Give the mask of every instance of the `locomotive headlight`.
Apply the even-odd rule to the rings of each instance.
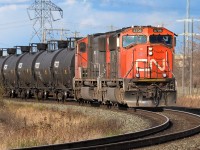
[[[140,78],[140,74],[138,73],[136,73],[136,78]]]
[[[163,78],[166,78],[167,76],[167,74],[165,73],[163,73]]]
[[[153,54],[153,48],[152,47],[148,47],[148,53],[151,57]]]
[[[151,51],[149,51],[149,55],[152,56],[153,54],[153,52]]]
[[[148,47],[148,50],[151,51],[154,49],[152,47]]]

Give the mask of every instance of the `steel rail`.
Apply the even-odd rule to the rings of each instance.
[[[102,143],[102,145],[87,147],[82,147],[71,149],[69,150],[80,150],[78,149],[85,150],[99,150],[103,149],[110,150],[108,149],[123,150],[137,148],[154,145],[163,143],[183,138],[194,135],[195,134],[200,133],[200,120],[200,116],[195,114],[190,113],[181,111],[173,110],[168,109],[168,111],[174,111],[184,113],[190,115],[191,115],[192,118],[199,122],[199,124],[196,126],[187,130],[184,130],[182,131],[169,134],[162,135],[160,136],[151,137],[135,140],[128,141],[115,143],[108,144],[104,145]]]

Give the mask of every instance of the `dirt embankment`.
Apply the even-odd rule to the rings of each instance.
[[[145,121],[137,116],[120,113],[82,107],[74,107],[59,105],[58,106],[50,105],[47,106],[43,104],[34,104],[11,102],[4,102],[0,101],[0,149],[6,149],[35,146],[42,145],[62,143],[91,139],[115,135],[141,130],[146,128],[149,126],[148,121]]]

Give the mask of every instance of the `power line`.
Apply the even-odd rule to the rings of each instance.
[[[80,32],[76,31],[72,32],[72,33],[74,36],[74,38],[79,37]]]
[[[118,28],[112,25],[111,25],[107,27],[111,30],[109,31],[113,31]]]
[[[193,88],[193,36],[196,35],[200,35],[200,34],[194,33],[193,29],[194,27],[194,22],[196,21],[200,21],[199,19],[191,19],[190,16],[190,0],[187,0],[186,13],[186,19],[178,20],[176,21],[180,22],[184,22],[184,33],[178,35],[183,35],[183,44],[184,42],[183,51],[183,60],[182,77],[182,90],[183,96],[185,93],[185,69],[186,53],[187,53],[187,60],[189,57],[189,64],[190,68],[189,73],[190,73],[189,82],[189,94],[192,94]],[[189,38],[191,37],[191,38],[192,43],[190,47],[190,45]],[[191,33],[190,31],[191,29]],[[187,48],[187,51],[186,50]]]
[[[57,32],[58,33],[59,31],[60,35],[60,40],[62,40],[66,37],[68,36],[66,36],[68,31],[69,31],[71,30],[63,29],[45,29],[44,33],[45,31],[45,35],[44,38],[45,36],[45,41],[52,40],[54,40],[54,32]]]

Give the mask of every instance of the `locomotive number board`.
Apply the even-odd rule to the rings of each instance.
[[[163,29],[159,28],[154,28],[153,31],[155,33],[159,33],[163,32]]]
[[[143,31],[143,29],[141,28],[133,28],[133,32],[136,33],[142,33]]]

